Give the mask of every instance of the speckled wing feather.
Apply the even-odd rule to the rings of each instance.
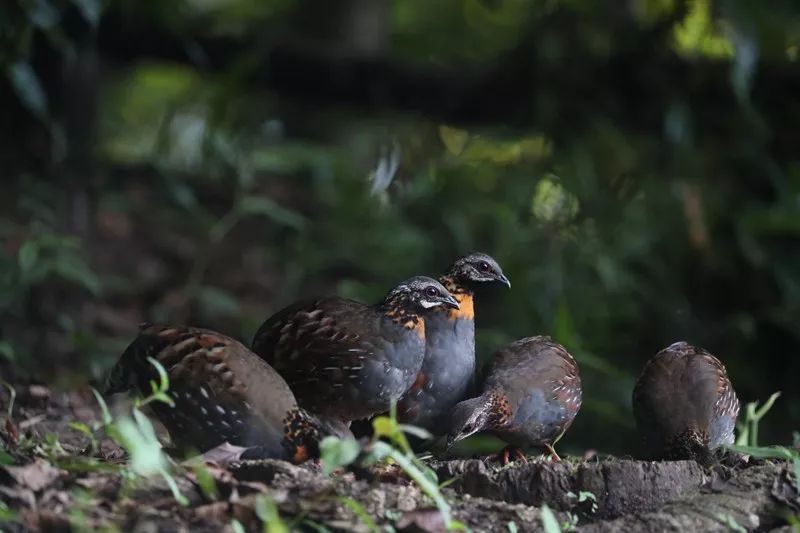
[[[164,367],[170,379],[169,395],[175,403],[174,408],[160,402],[151,404],[155,413],[168,429],[175,443],[182,447],[191,447],[203,451],[224,442],[244,446],[262,446],[266,455],[274,457],[289,457],[293,456],[292,443],[286,441],[286,428],[294,423],[297,409],[293,394],[282,378],[263,361],[237,341],[212,331],[189,327],[147,326],[127,349],[119,362],[110,392],[135,385],[144,396],[150,392],[150,380],[157,380],[157,369],[146,359],[151,356]]]
[[[685,448],[678,440],[686,438],[687,434],[694,434],[710,448],[733,442],[733,432],[739,409],[739,403],[723,365],[718,359],[705,350],[680,342],[672,345],[658,353],[646,365],[637,381],[633,395],[634,414],[646,448],[651,455],[671,454],[667,449],[679,445],[678,451]]]
[[[551,443],[557,440],[570,426],[581,406],[582,400],[582,388],[577,364],[572,356],[559,344],[544,335],[522,339],[495,353],[487,371],[483,390],[500,390],[511,409],[507,430],[499,432],[510,442],[515,442],[514,433],[524,434],[525,438],[518,440],[525,443]]]
[[[373,414],[373,408],[363,403],[363,397],[368,397],[369,385],[360,383],[368,371],[387,364],[402,346],[404,330],[390,324],[375,309],[353,301],[339,298],[325,298],[288,307],[267,320],[257,332],[253,344],[253,351],[270,363],[286,380],[294,392],[301,406],[313,412],[354,419]]]

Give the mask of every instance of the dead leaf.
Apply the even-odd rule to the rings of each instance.
[[[9,437],[12,443],[16,445],[19,441],[19,434],[17,429],[13,422],[12,422],[10,418],[5,420],[5,430]]]
[[[401,518],[397,521],[396,526],[397,530],[407,532],[436,533],[446,532],[447,530],[442,514],[436,509],[422,509],[405,512]]]
[[[202,460],[208,463],[214,463],[220,466],[225,466],[240,459],[242,455],[249,448],[233,445],[227,442],[225,442],[210,450],[209,450],[201,455]],[[191,463],[190,462],[197,459],[193,458],[183,464]]]
[[[54,467],[48,462],[38,458],[36,461],[27,465],[19,466],[6,466],[1,468],[20,486],[27,488],[37,492],[51,485],[60,476],[60,471]]]
[[[29,397],[33,399],[37,399],[41,400],[49,398],[51,394],[50,390],[46,387],[42,385],[30,385],[28,388],[28,393]]]
[[[229,506],[228,502],[220,501],[196,507],[194,511],[197,518],[204,520],[220,522],[227,521]]]
[[[18,427],[20,430],[24,430],[28,428],[38,424],[46,419],[46,415],[40,414],[33,417],[27,419],[19,423]]]

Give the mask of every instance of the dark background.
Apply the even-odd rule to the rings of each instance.
[[[560,448],[629,453],[634,436],[629,400],[634,378],[647,357],[681,338],[708,348],[725,362],[742,401],[764,400],[777,389],[784,393],[762,426],[763,442],[787,443],[800,424],[797,383],[800,309],[800,4],[784,2],[643,0],[616,3],[588,0],[341,0],[174,0],[168,1],[10,0],[0,6],[0,239],[0,370],[5,378],[68,387],[99,379],[132,337],[140,320],[186,323],[218,329],[248,342],[262,319],[299,297],[331,292],[373,302],[404,276],[439,273],[461,253],[480,249],[499,259],[514,287],[481,289],[477,302],[479,358],[517,337],[546,333],[567,346],[579,360],[584,384],[584,407]]]

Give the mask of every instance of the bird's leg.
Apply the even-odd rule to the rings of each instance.
[[[491,461],[498,460],[504,466],[509,464],[513,460],[519,460],[527,465],[528,460],[524,453],[520,448],[508,445],[499,453],[488,456],[486,460]]]
[[[556,452],[552,444],[545,444],[545,447],[550,454],[551,460],[554,462],[560,462],[561,460],[557,453]]]

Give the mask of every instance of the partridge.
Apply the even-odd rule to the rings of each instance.
[[[582,389],[577,363],[564,347],[544,335],[519,340],[497,351],[490,362],[480,396],[460,402],[452,411],[448,447],[460,440],[482,431],[490,432],[508,443],[502,454],[503,462],[508,463],[510,452],[524,460],[524,455],[520,449],[534,446],[547,448],[553,460],[560,460],[553,447],[573,422],[582,402]]]
[[[482,253],[473,253],[457,259],[448,270],[438,278],[459,303],[459,309],[440,308],[426,316],[426,351],[423,365],[412,386],[404,395],[398,404],[397,415],[401,422],[425,428],[435,435],[441,435],[445,431],[451,410],[458,402],[467,397],[473,385],[475,368],[475,334],[473,290],[478,283],[497,282],[510,286],[510,282],[499,265],[492,257]]]
[[[110,375],[106,393],[111,394],[137,388],[143,396],[152,393],[150,381],[158,381],[158,371],[148,358],[158,361],[166,371],[169,378],[168,396],[174,403],[174,407],[162,402],[151,402],[152,411],[167,429],[174,444],[179,448],[204,452],[226,443],[257,450],[256,456],[286,459],[298,463],[318,455],[318,444],[322,436],[336,432],[297,406],[293,393],[277,372],[238,341],[210,330],[188,327],[144,324],[137,337],[125,351]]]
[[[289,306],[268,319],[255,334],[253,350],[277,370],[286,380],[294,392],[301,406],[335,423],[349,426],[350,422],[386,411],[410,387],[421,367],[424,355],[426,325],[425,318],[438,307],[458,309],[459,303],[438,281],[421,276],[402,281],[380,303],[370,306],[351,300],[335,297],[328,297]]]
[[[724,366],[718,359],[705,350],[682,342],[676,342],[660,352],[648,361],[637,381],[633,393],[633,408],[638,430],[642,438],[645,454],[651,459],[697,459],[705,462],[710,456],[710,452],[720,446],[733,443],[735,425],[740,405]]]

